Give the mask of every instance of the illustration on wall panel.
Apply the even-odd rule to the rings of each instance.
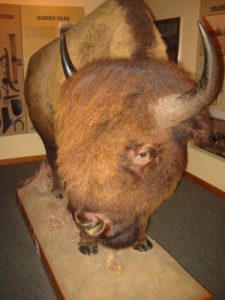
[[[180,17],[166,19],[155,21],[155,23],[163,38],[167,46],[167,51],[169,58],[177,63],[178,61],[179,44],[180,24]]]
[[[212,133],[208,144],[204,145],[196,145],[199,147],[218,156],[225,158],[225,77],[223,80],[223,85],[217,98],[212,104],[210,109],[211,115]],[[225,13],[215,14],[207,15],[203,14],[202,19],[208,33],[211,37],[216,47],[218,58],[220,61],[221,65],[225,65]],[[203,68],[204,64],[203,50],[203,46],[201,44],[200,50],[200,54],[198,58],[198,69],[199,73]],[[222,9],[224,7],[219,5],[220,6],[213,6],[208,8],[208,13],[212,12],[213,13],[217,11]],[[206,9],[204,6],[204,12]]]
[[[24,79],[23,72],[23,65],[20,20],[20,6],[11,6],[2,4],[0,7],[0,135],[4,135],[19,134],[27,132],[25,108],[23,92]]]
[[[203,21],[205,26],[208,33],[211,37],[213,41],[217,51],[218,57],[222,65],[224,65],[225,59],[225,21],[224,23],[225,18],[225,14],[223,13],[219,13],[221,14],[211,15],[204,15],[203,17]],[[224,80],[222,88],[216,100],[213,104],[214,107],[225,112],[225,77]],[[199,60],[199,69],[201,70],[203,67],[204,58],[203,55],[203,46],[201,45],[200,55]]]
[[[204,23],[208,33],[214,41],[215,45],[216,46],[218,55],[225,55],[225,24],[224,19],[225,21],[225,14],[223,13],[215,15],[204,16]]]
[[[44,6],[16,5],[0,4],[0,136],[27,133],[33,131],[32,125],[29,119],[26,108],[24,97],[24,76],[30,56],[45,44],[59,36],[59,23],[73,24],[79,21],[84,15],[84,7],[66,7]]]

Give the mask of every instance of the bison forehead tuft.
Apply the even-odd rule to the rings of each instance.
[[[171,187],[173,177],[180,178],[180,169],[185,160],[179,146],[174,144],[172,136],[172,129],[157,129],[154,117],[154,109],[155,101],[172,91],[181,92],[190,84],[173,65],[150,60],[139,60],[130,61],[126,60],[100,62],[83,69],[76,74],[65,84],[60,103],[56,111],[56,133],[58,149],[58,156],[59,174],[63,181],[67,183],[67,189],[72,199],[75,196],[81,199],[84,206],[89,207],[95,207],[105,206],[110,207],[111,203],[122,203],[124,211],[129,210],[129,212],[143,209],[148,201],[150,191],[149,186],[154,190],[155,195],[159,193],[157,177],[163,178],[165,189],[164,196]],[[135,202],[140,197],[146,200],[142,201],[143,207],[136,207]],[[177,156],[181,156],[180,165],[174,162]],[[167,73],[168,79],[162,78],[163,70]],[[130,200],[128,207],[124,200],[127,196]]]
[[[183,73],[178,70],[173,64],[147,59],[149,60],[132,60],[102,61],[91,65],[81,70],[70,79],[63,87],[61,100],[57,107],[56,123],[58,128],[62,127],[63,123],[71,123],[82,113],[82,118],[86,117],[86,121],[90,126],[97,126],[104,127],[107,122],[108,127],[121,123],[134,122],[139,123],[143,127],[145,123],[149,127],[154,127],[154,112],[153,105],[158,105],[158,99],[165,97],[171,94],[180,94],[189,89],[192,85]]]

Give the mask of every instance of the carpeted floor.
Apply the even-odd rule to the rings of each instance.
[[[17,204],[16,195],[16,188],[22,185],[23,180],[33,175],[35,171],[39,168],[39,163],[31,163],[27,164],[6,166],[0,166],[0,300],[55,300],[56,298],[49,283],[38,256],[37,255],[23,219]]]
[[[215,295],[215,299],[220,300],[225,300],[225,199],[220,198],[206,190],[187,178],[184,178],[173,196],[163,204],[155,214],[151,224],[149,232],[150,236],[154,238],[190,273],[212,293]]]
[[[211,292],[216,300],[225,300],[225,199],[220,198],[200,187],[188,179],[184,178],[173,196],[161,206],[152,219],[149,231],[150,236],[163,246],[188,271]],[[27,163],[18,165],[4,166],[0,166],[0,267],[0,300],[51,300],[56,298],[51,288],[41,263],[36,253],[16,201],[15,189],[22,185],[23,180],[33,175],[39,167],[39,163]]]

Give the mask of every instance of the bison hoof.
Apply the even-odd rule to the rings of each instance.
[[[133,244],[133,249],[134,249],[141,252],[146,252],[152,249],[153,247],[153,246],[149,239],[146,239],[142,241],[137,243],[134,246]]]
[[[96,255],[98,252],[98,246],[96,245],[92,246],[84,245],[80,245],[79,247],[79,251],[83,254],[86,255]]]

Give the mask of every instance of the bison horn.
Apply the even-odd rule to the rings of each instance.
[[[77,71],[74,66],[69,56],[67,47],[65,35],[62,34],[60,38],[60,48],[61,60],[63,69],[66,79],[68,79],[70,77]]]
[[[156,119],[159,127],[167,128],[175,126],[181,122],[186,120],[192,117],[210,105],[217,96],[221,86],[220,70],[219,63],[215,47],[214,47],[213,43],[207,33],[200,21],[198,24],[204,48],[204,53],[205,59],[203,72],[201,78],[197,84],[190,90],[186,92],[181,95],[170,95],[166,97],[161,97],[156,108]]]

